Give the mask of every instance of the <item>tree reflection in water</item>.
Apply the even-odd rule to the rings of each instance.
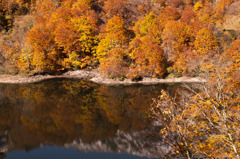
[[[131,153],[131,150],[118,150],[123,148],[117,144],[129,145],[136,144],[134,150],[139,151],[139,155],[150,154],[150,152],[145,152],[151,142],[146,141],[147,132],[147,128],[151,127],[151,121],[147,114],[149,107],[152,102],[152,98],[155,98],[160,95],[161,89],[169,90],[173,95],[178,88],[176,85],[162,85],[146,86],[142,85],[124,86],[111,86],[99,85],[91,82],[69,79],[54,79],[35,84],[21,85],[14,85],[0,84],[0,134],[4,134],[6,130],[10,130],[8,137],[11,141],[4,145],[8,147],[8,151],[21,150],[30,150],[41,145],[57,145],[63,147],[68,146],[85,151],[110,151]],[[97,147],[91,149],[91,145],[100,141],[102,145]],[[79,148],[80,144],[85,146]],[[129,134],[133,139],[129,139]]]

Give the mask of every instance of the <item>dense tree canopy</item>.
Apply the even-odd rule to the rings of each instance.
[[[93,68],[99,67],[104,74],[114,77],[119,77],[150,76],[163,77],[163,74],[184,75],[196,76],[200,73],[202,64],[207,62],[215,56],[227,56],[222,53],[227,50],[233,41],[239,37],[239,27],[232,26],[226,18],[233,15],[234,21],[238,21],[232,8],[236,8],[240,4],[233,0],[205,1],[207,0],[197,1],[167,0],[163,1],[119,0],[46,0],[10,0],[12,1],[0,0],[0,28],[1,32],[0,45],[0,58],[2,65],[1,70],[6,72],[13,73],[25,72],[32,73],[40,73],[44,72],[55,73],[72,69]],[[115,62],[116,69],[109,68]]]

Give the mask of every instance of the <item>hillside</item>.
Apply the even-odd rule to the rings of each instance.
[[[201,1],[193,0],[149,0],[145,1],[141,0],[34,0],[1,0],[0,3],[0,69],[1,73],[5,73],[16,74],[21,73],[34,75],[35,74],[57,74],[71,70],[99,68],[100,72],[107,77],[123,79],[128,78],[138,80],[144,77],[151,77],[164,78],[168,76],[178,77],[183,75],[190,76],[199,76],[214,63],[222,58],[232,62],[228,52],[239,42],[240,24],[240,2],[236,0]]]

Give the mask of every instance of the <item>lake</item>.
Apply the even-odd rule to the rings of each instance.
[[[103,159],[107,158],[122,159],[135,159],[160,158],[170,150],[168,145],[155,138],[153,134],[158,128],[153,126],[153,122],[149,115],[149,109],[153,99],[159,96],[162,89],[167,91],[174,95],[181,86],[171,84],[149,85],[113,86],[101,85],[86,81],[74,79],[54,79],[44,81],[39,83],[18,85],[19,84],[0,84],[0,158],[9,159],[17,159],[22,158],[26,159],[51,158],[73,158],[90,159],[94,158]]]

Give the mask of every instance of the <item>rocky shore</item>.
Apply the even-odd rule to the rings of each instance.
[[[58,78],[71,78],[87,80],[95,82],[101,84],[116,85],[120,85],[141,84],[149,84],[170,83],[201,83],[206,82],[206,80],[198,77],[190,77],[170,78],[165,79],[151,78],[146,77],[139,81],[131,81],[131,79],[126,79],[122,81],[114,79],[110,79],[103,76],[95,70],[91,71],[77,70],[75,71],[69,71],[61,75],[44,75],[26,76],[22,76],[18,75],[14,76],[10,75],[0,75],[0,83],[13,84],[20,84],[35,83],[40,82],[44,80]]]

